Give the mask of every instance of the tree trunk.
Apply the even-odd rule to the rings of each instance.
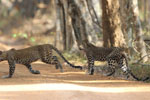
[[[120,8],[121,6],[120,11],[120,17],[122,24],[122,30],[125,37],[125,39],[129,49],[129,53],[128,51],[130,58],[131,60],[133,57],[133,55],[135,52],[133,48],[133,30],[131,22],[132,18],[133,17],[128,17],[133,15],[130,13],[131,0],[119,0]]]
[[[102,21],[103,35],[104,47],[111,47],[111,46],[115,47],[113,46],[118,47],[126,47],[126,44],[123,33],[121,29],[121,24],[119,12],[118,12],[120,8],[119,1],[117,0],[102,0]]]
[[[57,39],[58,37],[59,39],[60,34],[62,34],[63,44],[64,50],[69,50],[72,46],[74,41],[72,41],[73,39],[72,29],[74,29],[74,34],[76,38],[76,43],[77,41],[78,46],[82,44],[82,40],[86,39],[90,39],[88,40],[96,42],[98,39],[94,28],[93,25],[90,15],[88,11],[87,6],[85,1],[75,0],[67,0],[69,1],[63,0],[56,0],[57,8],[57,14],[58,18],[57,23]],[[69,15],[68,13],[69,11]]]
[[[61,51],[63,49],[62,42],[62,35],[63,31],[62,26],[63,25],[62,22],[63,18],[62,20],[62,12],[61,5],[59,0],[55,0],[56,6],[56,17],[57,15],[56,22],[56,32],[55,39],[54,46],[60,49]]]
[[[68,5],[67,0],[61,0],[63,1],[64,15],[65,13],[64,19],[65,25],[64,23],[65,27],[64,26],[65,30],[66,31],[64,31],[66,35],[64,38],[66,48],[65,46],[65,50],[70,50],[72,48],[73,44],[72,30],[71,19],[68,13]]]
[[[146,55],[147,55],[145,44],[144,40],[143,42],[143,36],[142,38],[143,34],[141,23],[139,17],[138,0],[137,2],[137,0],[133,0],[132,12],[133,14],[133,24],[135,29],[136,41],[137,43],[136,44],[137,48],[140,53],[141,58],[142,57]],[[144,57],[143,62],[144,62],[148,61],[148,57]]]
[[[147,19],[147,23],[148,25],[147,24],[148,28],[147,26],[149,32],[147,33],[150,33],[150,26],[149,28],[150,22],[150,0],[148,0],[148,4],[147,2],[148,6],[148,10],[147,8],[148,12]]]
[[[133,51],[134,52],[132,48],[133,48],[133,38],[136,40],[136,47],[139,52],[142,58],[145,55],[147,55],[146,50],[145,44],[143,40],[143,36],[142,38],[143,33],[140,20],[139,17],[139,11],[138,6],[137,2],[138,4],[137,0],[120,0],[121,9],[120,11],[121,15],[122,27],[124,34],[128,36],[128,45],[130,49],[130,54],[133,55]],[[148,60],[148,59],[146,56],[143,61],[144,61],[144,62]],[[134,32],[136,34],[131,34]],[[134,38],[133,36],[134,36],[136,37]],[[137,56],[137,51],[136,54]]]
[[[74,37],[75,37],[78,47],[81,45],[82,45],[82,40],[86,40],[86,39],[96,43],[98,39],[97,36],[97,35],[93,26],[93,24],[91,16],[90,16],[86,1],[76,0],[67,0],[69,1],[63,0],[56,0],[57,8],[57,17],[58,15],[57,22],[57,37],[59,37],[61,33],[63,37],[63,42],[64,50],[68,50],[72,47],[72,45],[77,44],[73,41]],[[97,17],[96,15],[95,13],[95,17]],[[74,34],[70,34],[73,32]],[[73,47],[77,47],[75,46],[73,46]],[[94,7],[93,10],[94,12]],[[91,5],[90,6],[91,8]],[[74,29],[74,32],[73,31]]]
[[[84,1],[79,0],[75,0],[76,5],[78,6],[81,12],[81,16],[83,17],[83,20],[85,20],[85,28],[87,36],[89,41],[95,43],[99,40],[98,39],[94,26],[95,23],[92,19],[92,15],[91,17],[90,12],[91,10],[94,14],[95,15],[95,19],[96,19],[97,15],[98,14],[94,13],[95,10],[93,7],[92,2],[89,4],[90,1],[88,0],[82,0]],[[95,21],[98,23],[98,20],[96,20]]]
[[[80,8],[78,7],[74,0],[68,0],[69,8],[69,13],[71,18],[72,24],[74,31],[74,32],[76,39],[78,47],[80,47],[81,44],[82,46],[82,40],[87,39],[87,35],[86,32],[87,34],[86,30],[85,21],[82,16]]]
[[[97,10],[100,8],[96,7],[99,8],[95,10],[94,6],[97,4],[95,3],[99,4],[98,0],[86,0],[88,10],[90,15],[93,22],[93,25],[95,25],[99,27],[99,29],[102,28],[99,20],[101,18],[99,18],[97,13],[96,12],[101,10]]]
[[[82,40],[79,40],[80,42],[85,39],[89,39],[88,40],[93,42],[96,43],[98,39],[94,28],[93,26],[93,22],[88,9],[88,5],[87,5],[86,1],[82,0],[83,1],[79,0],[69,0],[70,7],[69,10],[70,8],[70,13],[72,21],[73,29],[74,29],[76,38],[80,38]],[[82,44],[81,42],[80,44]]]

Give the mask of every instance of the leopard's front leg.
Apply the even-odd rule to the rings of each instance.
[[[88,58],[88,73],[89,75],[93,75],[94,73],[94,58],[90,56]]]
[[[8,60],[9,68],[9,75],[3,76],[1,77],[4,78],[11,78],[14,73],[15,69],[15,62],[10,60]]]

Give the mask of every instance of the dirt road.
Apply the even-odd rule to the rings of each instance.
[[[68,67],[64,67],[64,73],[62,73],[58,70],[55,69],[54,66],[39,63],[35,63],[34,65],[33,63],[33,69],[40,70],[41,74],[38,75],[34,75],[29,72],[23,65],[18,65],[16,66],[16,70],[14,75],[13,78],[9,79],[4,79],[0,78],[0,100],[150,100],[150,84],[141,82],[131,81],[122,80],[118,78],[109,77],[105,77],[100,75],[85,75],[85,73],[84,72],[77,69],[73,69]],[[8,66],[7,62],[1,62],[0,65],[0,76],[7,75],[8,73]]]

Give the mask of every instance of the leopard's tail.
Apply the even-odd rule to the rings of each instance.
[[[145,81],[149,79],[149,77],[141,78],[136,77],[130,70],[130,75],[135,79],[138,81]]]
[[[150,79],[150,77],[146,77],[140,78],[136,77],[131,71],[131,69],[129,69],[127,57],[128,56],[124,55],[126,62],[126,63],[128,67],[128,72],[132,77],[138,81],[145,81],[149,79]]]
[[[54,47],[51,48],[56,51],[65,62],[73,68],[79,68],[80,70],[84,69],[80,66],[75,66],[68,61],[66,59],[58,49]]]

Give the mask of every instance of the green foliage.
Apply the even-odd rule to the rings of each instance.
[[[30,37],[27,33],[25,33],[19,32],[21,33],[16,33],[12,34],[12,37],[17,39],[21,38],[25,39],[29,42],[35,44],[36,40],[34,37]]]
[[[54,35],[56,33],[54,32],[50,32],[51,35]]]
[[[86,58],[80,55],[76,54],[68,53],[69,52],[64,52],[63,54],[67,60],[70,60],[77,63],[82,63],[84,66],[87,62]]]
[[[19,32],[21,33],[16,33],[12,34],[12,37],[15,38],[23,38],[27,39],[28,38],[28,34],[27,33],[23,33]]]
[[[98,38],[102,38],[103,36],[103,34],[101,33],[96,33],[98,37]]]
[[[13,34],[12,37],[15,38],[17,37],[17,34]]]
[[[34,37],[31,37],[30,40],[31,42],[35,42],[36,41]]]

